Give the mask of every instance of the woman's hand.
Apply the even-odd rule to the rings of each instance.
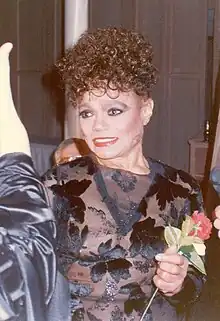
[[[214,211],[215,215],[214,226],[218,231],[218,236],[220,239],[220,206],[217,206]]]
[[[163,254],[159,254],[155,257],[158,262],[158,267],[156,273],[153,280],[156,286],[164,295],[168,296],[172,296],[178,293],[182,288],[183,283],[185,278],[187,274],[188,266],[188,261],[185,257],[178,254],[176,248],[170,246]]]
[[[0,156],[9,153],[18,152],[22,152],[30,155],[30,150],[29,141],[26,130],[24,127],[17,114],[14,104],[11,91],[10,78],[10,72],[9,55],[12,49],[12,43],[6,43],[0,47]]]

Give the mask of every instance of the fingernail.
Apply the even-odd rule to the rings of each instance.
[[[163,254],[157,254],[155,257],[156,260],[161,260],[163,256]]]

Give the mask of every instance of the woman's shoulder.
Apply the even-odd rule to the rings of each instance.
[[[203,200],[201,191],[198,183],[190,174],[183,170],[177,169],[162,162],[152,159],[149,160],[149,165],[153,175],[153,179],[147,195],[149,196],[157,194],[156,197],[161,210],[165,210],[164,209],[167,203],[174,205],[178,208],[183,206],[184,210],[190,213],[192,209],[202,211],[203,205]]]
[[[150,168],[154,175],[155,176],[160,176],[176,184],[185,185],[189,185],[190,188],[194,189],[198,189],[199,185],[195,178],[192,176],[187,172],[183,170],[175,168],[162,162],[162,161],[149,158],[148,160]]]
[[[88,156],[83,156],[75,159],[66,163],[57,165],[50,169],[43,175],[42,180],[48,184],[45,185],[50,185],[54,182],[58,183],[61,182],[72,180],[82,180],[87,178],[93,176],[97,169],[97,166],[92,157]]]

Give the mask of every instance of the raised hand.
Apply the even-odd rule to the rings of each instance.
[[[28,136],[25,128],[17,114],[14,104],[11,91],[10,78],[10,72],[9,55],[13,47],[11,43],[6,43],[0,47],[0,156],[9,153],[17,152],[21,152],[30,155],[30,149]]]
[[[169,247],[163,254],[159,254],[155,257],[158,262],[158,267],[156,273],[154,277],[154,282],[158,289],[162,292],[167,296],[172,296],[180,291],[182,287],[185,278],[187,274],[188,266],[188,261],[185,257],[178,254],[175,248]]]

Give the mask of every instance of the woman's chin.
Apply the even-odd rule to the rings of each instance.
[[[95,156],[99,159],[104,161],[105,160],[113,160],[118,157],[120,156],[118,154],[114,152],[115,153],[108,151],[110,152],[105,151],[105,152],[98,151],[100,152],[94,151]]]
[[[105,155],[101,154],[96,154],[98,153],[95,154],[97,158],[104,161],[105,160],[113,160],[116,158],[114,156],[110,155],[103,154]]]

